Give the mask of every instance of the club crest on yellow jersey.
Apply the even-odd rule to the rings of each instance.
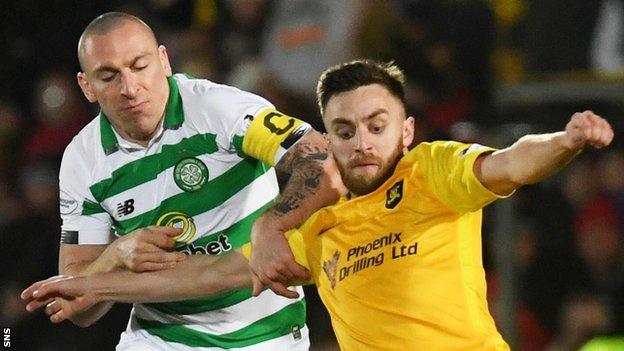
[[[389,209],[391,209],[395,208],[402,199],[403,191],[403,180],[401,180],[393,185],[387,192],[385,207]]]
[[[336,251],[333,256],[331,260],[327,260],[323,262],[323,270],[327,276],[331,284],[331,288],[333,289],[335,287],[336,281],[337,268],[340,255],[341,254],[337,251]]]

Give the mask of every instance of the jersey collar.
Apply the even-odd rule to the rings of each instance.
[[[178,129],[184,121],[184,116],[182,106],[182,101],[177,83],[173,76],[167,78],[169,87],[169,96],[165,112],[163,127],[165,129]],[[110,155],[119,149],[119,143],[107,116],[101,111],[99,112],[100,122],[101,144],[106,155]]]

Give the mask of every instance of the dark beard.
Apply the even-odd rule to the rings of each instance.
[[[338,166],[343,182],[352,195],[359,196],[365,195],[377,189],[388,179],[392,176],[398,163],[403,156],[403,147],[401,141],[399,140],[389,163],[385,169],[383,169],[381,175],[372,179],[367,179],[360,177],[353,177],[349,176],[344,167],[339,164]]]

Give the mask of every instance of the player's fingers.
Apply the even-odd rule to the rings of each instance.
[[[148,227],[150,231],[157,233],[161,233],[171,237],[174,237],[180,234],[181,234],[182,230],[181,228],[172,227],[168,226],[152,226]]]
[[[63,309],[62,309],[50,316],[50,321],[53,323],[59,323],[67,319],[66,317]]]
[[[592,135],[593,139],[590,142],[591,145],[597,148],[601,148],[605,146],[609,145],[612,140],[613,136],[613,132],[611,127],[607,121],[601,118],[596,120],[596,124],[594,128],[598,130]]]
[[[252,274],[252,281],[253,283],[252,296],[256,297],[264,290],[265,284],[266,279],[261,279],[260,277],[253,273]]]
[[[602,147],[606,146],[610,144],[613,139],[614,135],[614,134],[613,130],[611,126],[606,120],[602,119],[601,121],[602,127],[602,131],[600,141]]]
[[[292,272],[292,268],[288,261],[284,263],[280,264],[280,263],[275,264],[273,267],[273,272],[271,275],[272,278],[276,278],[281,281],[283,277],[283,281],[291,281],[296,278],[295,277],[294,273]]]
[[[165,236],[170,238],[174,238],[182,233],[182,229],[180,228],[173,227],[167,226],[153,226],[149,227],[149,229],[153,236],[151,237],[156,236],[152,234],[158,234],[160,236]]]
[[[275,269],[272,269],[265,272],[265,277],[271,282],[288,282],[290,279],[285,275]]]
[[[295,291],[291,290],[288,289],[286,285],[278,282],[272,282],[268,284],[269,288],[275,293],[281,296],[289,298],[298,298],[299,294]]]
[[[163,262],[180,262],[186,259],[187,255],[181,252],[168,252],[166,253],[160,253]]]
[[[39,300],[33,300],[29,302],[26,306],[26,310],[29,312],[32,312],[42,307],[46,306],[54,300],[53,298],[49,298],[51,299]]]
[[[590,115],[588,118],[589,122],[591,125],[591,137],[590,141],[592,142],[596,142],[599,140],[603,130],[604,126],[602,123],[601,118],[594,115]]]
[[[177,261],[169,261],[165,262],[142,262],[137,265],[135,269],[136,272],[143,272],[156,271],[175,268],[174,267],[177,265]]]
[[[301,280],[306,281],[310,280],[311,276],[309,270],[299,264],[295,262],[293,262],[288,265],[288,271],[292,274],[289,278],[290,283],[291,282],[297,280]]]
[[[156,262],[160,262],[164,263],[171,262],[178,262],[182,261],[186,259],[186,255],[184,253],[180,252],[158,252],[160,253],[156,253],[156,259],[151,261]]]
[[[584,119],[581,123],[580,129],[582,133],[584,141],[588,142],[592,142],[593,140],[593,127],[591,123],[586,119]]]
[[[145,252],[140,255],[140,261],[143,262],[163,263],[174,262],[179,262],[185,259],[186,257],[185,253],[177,252],[154,251],[152,252]]]
[[[54,300],[46,304],[44,311],[48,316],[50,316],[56,313],[60,310],[61,310],[61,304],[59,303],[55,300]]]
[[[580,112],[574,113],[572,117],[570,122],[573,126],[582,128],[586,123],[587,121],[587,111],[583,112]]]
[[[177,244],[177,242],[172,238],[176,235],[172,236],[168,235],[164,233],[158,232],[156,234],[150,237],[149,242],[157,247],[165,250],[169,250],[174,248]]]
[[[581,113],[584,118],[588,119],[592,119],[596,117],[599,117],[591,110],[586,110]]]
[[[304,267],[293,261],[283,265],[278,268],[277,271],[284,279],[278,279],[278,281],[291,283],[290,282],[301,280],[309,280],[310,274],[308,270]]]
[[[589,139],[589,134],[587,131],[590,127],[586,114],[584,113],[576,112],[572,117],[570,121],[566,127],[566,131],[571,135],[575,143],[583,143]]]
[[[32,298],[32,296],[33,292],[37,291],[39,288],[43,283],[43,281],[39,281],[39,282],[34,283],[24,290],[22,292],[19,297],[23,300],[27,300]]]
[[[66,282],[72,279],[82,279],[80,278],[67,277],[61,277],[52,281],[48,281],[43,284],[39,286],[37,290],[33,291],[32,296],[33,298],[41,300],[47,297],[50,297],[69,294],[70,296],[74,293],[65,289],[65,282]]]
[[[20,295],[20,297],[24,300],[30,299],[35,291],[39,290],[40,287],[47,283],[60,280],[65,280],[63,279],[69,278],[69,276],[61,275],[57,275],[44,280],[40,281],[34,283],[24,290],[23,291]]]

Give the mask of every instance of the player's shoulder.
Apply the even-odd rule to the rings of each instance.
[[[252,104],[265,105],[268,107],[274,107],[271,103],[262,97],[253,93],[241,90],[235,87],[211,81],[207,79],[198,79],[186,74],[178,74],[172,75],[176,82],[181,96],[184,102],[193,104],[194,101],[201,102],[205,108],[218,110],[227,109],[231,109],[238,104],[247,105]]]
[[[86,160],[95,160],[95,156],[99,153],[103,151],[101,140],[100,123],[101,115],[99,115],[94,118],[77,133],[72,139],[70,143],[66,146],[63,158],[64,162],[67,159],[82,158]]]
[[[435,158],[443,154],[448,153],[452,154],[468,148],[472,145],[452,140],[436,140],[438,141],[422,142],[414,147],[404,156],[403,160],[410,161],[416,161],[423,158]]]

